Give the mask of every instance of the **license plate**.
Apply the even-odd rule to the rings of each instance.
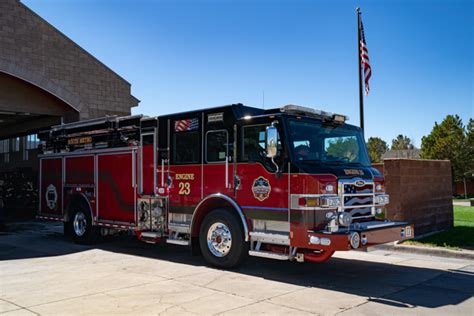
[[[406,226],[405,231],[405,236],[408,238],[412,237],[413,231],[412,232],[412,227],[410,226]]]

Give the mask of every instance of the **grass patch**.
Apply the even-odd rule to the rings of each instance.
[[[454,205],[454,227],[447,231],[442,232],[417,240],[410,240],[403,243],[407,244],[436,247],[443,247],[456,250],[465,249],[474,250],[474,207],[460,206]]]

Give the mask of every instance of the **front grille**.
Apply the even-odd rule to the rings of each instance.
[[[374,214],[374,181],[357,179],[352,180],[344,180],[340,182],[339,191],[341,195],[342,207],[345,212],[349,212],[352,216],[354,221],[358,221],[373,218]]]

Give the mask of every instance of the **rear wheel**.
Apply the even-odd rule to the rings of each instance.
[[[206,261],[212,265],[222,268],[231,268],[236,266],[244,260],[248,254],[248,244],[245,242],[243,230],[239,219],[229,209],[217,209],[208,214],[204,219],[201,225],[200,230],[199,239],[201,251]]]
[[[65,232],[69,233],[75,243],[84,244],[91,244],[97,241],[99,235],[99,231],[97,227],[92,227],[92,219],[88,208],[80,204],[74,206],[73,210],[70,217],[70,221],[66,223]]]

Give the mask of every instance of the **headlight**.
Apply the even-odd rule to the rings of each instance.
[[[327,184],[325,187],[326,194],[327,193],[333,193],[334,191],[334,185],[331,184]]]
[[[374,202],[376,204],[380,205],[384,205],[389,204],[389,195],[385,194],[381,194],[379,195],[375,195]]]
[[[352,215],[350,213],[344,212],[342,213],[340,213],[338,217],[339,221],[339,224],[342,226],[350,226],[350,225],[352,222]]]

